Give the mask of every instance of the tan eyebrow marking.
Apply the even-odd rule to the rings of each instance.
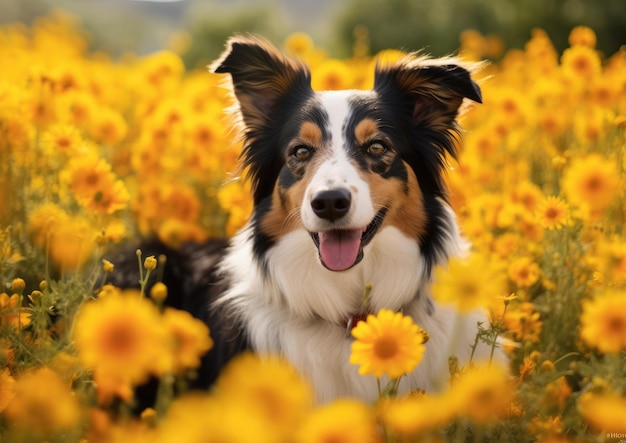
[[[355,137],[358,144],[363,144],[370,140],[374,136],[380,132],[379,128],[376,122],[372,119],[366,118],[358,123],[355,129]]]
[[[299,137],[302,141],[310,144],[313,146],[321,146],[323,136],[322,131],[320,127],[314,123],[306,121],[302,124],[300,128]]]

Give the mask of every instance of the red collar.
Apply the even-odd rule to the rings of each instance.
[[[347,319],[344,323],[345,329],[348,336],[350,336],[352,331],[357,325],[360,321],[365,321],[366,319],[369,314],[367,313],[357,313],[359,314],[354,314]]]

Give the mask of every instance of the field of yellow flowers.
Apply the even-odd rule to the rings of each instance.
[[[465,135],[459,163],[451,163],[448,178],[453,203],[464,232],[474,245],[474,255],[437,272],[434,295],[463,309],[481,304],[492,314],[475,339],[494,344],[499,336],[512,359],[509,372],[483,363],[460,368],[451,358],[449,385],[442,393],[396,397],[385,389],[376,405],[347,399],[320,406],[312,403],[310,387],[281,359],[243,355],[224,370],[214,390],[204,394],[185,394],[185,382],[199,364],[199,357],[213,345],[206,327],[185,313],[160,306],[169,289],[158,283],[145,295],[147,277],[161,273],[167,257],[145,257],[138,251],[137,277],[141,290],[126,292],[105,283],[116,265],[101,258],[107,249],[143,235],[155,235],[170,246],[231,234],[244,223],[251,209],[244,182],[229,180],[240,148],[224,124],[223,111],[229,104],[219,78],[205,71],[187,71],[176,51],[166,50],[140,58],[129,53],[118,60],[87,49],[87,37],[70,17],[58,12],[27,27],[19,24],[0,27],[0,250],[0,441],[15,442],[142,442],[379,442],[464,441],[617,442],[626,440],[626,173],[626,51],[604,55],[595,50],[595,32],[582,26],[571,31],[569,48],[559,55],[544,32],[536,29],[523,49],[510,50],[479,73],[485,104],[471,108],[462,118]],[[358,326],[351,359],[374,384],[382,372],[397,379],[419,361],[428,332],[384,310]],[[397,50],[370,56],[365,42],[358,40],[351,60],[333,60],[301,33],[288,37],[284,49],[310,63],[315,89],[369,88],[375,60],[399,57]],[[469,30],[461,36],[461,56],[478,62],[499,45]],[[383,359],[367,351],[379,339],[373,331],[376,321],[388,339],[411,344],[412,352]],[[151,376],[160,378],[156,405],[133,414],[133,389]]]

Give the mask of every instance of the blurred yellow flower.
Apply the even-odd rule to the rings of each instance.
[[[562,188],[569,202],[575,205],[587,206],[596,217],[601,215],[619,194],[622,190],[619,176],[615,162],[598,154],[591,154],[586,156],[574,159],[566,170],[562,180]]]
[[[80,361],[88,368],[94,370],[101,380],[106,379],[124,381],[130,384],[137,384],[146,380],[149,375],[160,375],[172,369],[172,354],[167,330],[164,326],[157,308],[149,301],[134,294],[124,295],[112,294],[98,300],[87,302],[78,313],[75,321],[73,337]]]
[[[307,57],[314,48],[314,44],[313,40],[309,34],[302,32],[296,32],[287,36],[284,45],[286,52],[290,54],[303,59]]]
[[[43,367],[24,374],[17,378],[14,387],[15,395],[4,412],[12,426],[27,434],[34,435],[46,439],[54,435],[61,435],[78,424],[81,417],[81,412],[78,399],[62,379],[54,372],[47,368]]]
[[[28,230],[31,236],[33,244],[43,249],[49,242],[51,236],[58,227],[66,224],[69,220],[69,215],[58,205],[51,203],[47,203],[32,209],[28,217]]]
[[[386,399],[378,404],[379,414],[383,425],[388,432],[400,441],[412,441],[409,439],[418,437],[431,430],[439,430],[457,416],[460,403],[459,397],[450,392],[438,395],[414,395],[393,399]]]
[[[215,389],[220,398],[240,404],[246,404],[257,416],[261,417],[274,434],[286,438],[293,433],[297,426],[312,407],[313,401],[311,387],[289,363],[281,358],[273,356],[260,356],[249,353],[244,353],[234,359],[225,367],[217,381]]]
[[[14,388],[15,381],[10,372],[8,368],[4,368],[0,373],[0,413],[2,413],[12,401],[15,395],[15,386]]]
[[[539,266],[535,261],[528,257],[522,257],[512,261],[509,266],[508,271],[509,278],[519,287],[524,288],[528,288],[537,282],[541,274]]]
[[[174,401],[158,428],[156,441],[164,443],[174,442],[197,443],[251,443],[274,443],[283,441],[274,434],[272,427],[268,425],[265,417],[247,403],[243,402],[228,401],[218,396],[201,395],[196,393],[186,395]]]
[[[53,125],[44,132],[41,140],[42,146],[50,156],[60,155],[70,157],[79,153],[82,147],[83,141],[79,129],[70,124],[58,123]]]
[[[0,326],[8,326],[21,329],[27,326],[31,323],[30,312],[28,309],[20,306],[21,301],[21,297],[19,294],[15,293],[10,296],[5,293],[0,293]]]
[[[522,342],[528,340],[535,343],[539,341],[540,335],[542,328],[542,323],[540,319],[540,313],[535,311],[535,306],[529,302],[525,302],[509,310],[503,320],[506,329],[515,341]]]
[[[438,301],[445,304],[451,304],[461,311],[466,312],[471,310],[488,307],[494,298],[507,294],[506,281],[506,271],[495,259],[489,260],[480,254],[476,253],[467,258],[454,258],[450,260],[447,268],[439,267],[435,268],[431,291],[434,298]]]
[[[62,224],[56,224],[49,238],[48,249],[50,257],[55,264],[61,269],[66,270],[75,270],[79,268],[91,258],[96,245],[95,241],[99,233],[87,220],[81,217],[75,217]]]
[[[585,343],[603,353],[612,353],[616,354],[626,349],[626,292],[616,289],[614,290],[607,290],[594,296],[594,299],[583,301],[583,311],[580,318],[581,326],[580,336]]]
[[[181,220],[173,218],[167,218],[161,222],[156,231],[159,239],[165,244],[173,248],[178,248],[183,244],[187,242],[197,242],[199,243],[205,241],[208,233],[195,223],[181,221]]]
[[[507,370],[501,366],[492,364],[493,365],[479,365],[465,371],[452,386],[451,393],[458,398],[461,404],[459,411],[460,415],[478,424],[493,422],[503,417],[513,399],[513,386],[509,379]]]
[[[569,35],[568,40],[570,46],[584,46],[590,48],[595,48],[596,44],[596,35],[594,31],[590,28],[585,26],[577,26],[572,29]]]
[[[597,248],[597,256],[598,268],[606,282],[610,284],[622,284],[626,283],[626,240],[618,238],[611,238],[599,242]]]
[[[250,196],[250,180],[237,180],[230,182],[218,189],[217,197],[220,205],[228,215],[228,219],[226,227],[226,231],[227,235],[232,236],[239,228],[243,226],[250,216],[252,209],[252,200]]]
[[[350,89],[352,85],[352,79],[353,73],[345,63],[341,61],[333,59],[326,59],[316,68],[315,75],[312,77],[311,84],[314,90],[319,91]]]
[[[365,404],[353,399],[340,399],[316,409],[308,416],[297,434],[295,441],[299,443],[368,443],[383,442],[378,432],[373,411]]]
[[[168,308],[163,313],[162,321],[168,332],[170,338],[173,342],[173,374],[180,374],[184,371],[190,369],[194,369],[200,366],[200,360],[203,355],[212,348],[213,342],[209,334],[209,328],[201,320],[194,318],[189,312]]]
[[[564,72],[574,78],[587,80],[601,73],[601,62],[598,53],[593,49],[587,46],[575,46],[564,50],[561,61]]]
[[[124,118],[117,112],[111,109],[104,107],[100,107],[99,112],[95,115],[89,131],[92,138],[97,142],[112,145],[119,143],[126,137],[128,130],[127,124]]]
[[[512,201],[522,205],[526,211],[532,213],[537,210],[543,199],[543,193],[539,187],[529,181],[524,181],[513,187],[512,197]]]
[[[428,336],[424,330],[414,323],[412,318],[390,310],[382,309],[375,315],[369,314],[366,320],[358,323],[352,330],[352,336],[356,339],[352,344],[350,363],[359,365],[359,375],[373,375],[380,379],[385,374],[392,379],[396,379],[407,373],[411,372],[421,361],[424,353],[424,345]]]
[[[609,437],[611,433],[626,433],[626,422],[623,417],[626,417],[626,399],[613,393],[597,394],[588,392],[581,395],[578,401],[578,409],[585,421],[598,431],[605,431]]]

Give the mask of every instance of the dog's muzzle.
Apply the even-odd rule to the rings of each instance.
[[[331,229],[318,232],[311,232],[310,234],[318,250],[320,260],[323,266],[332,271],[343,271],[349,269],[359,263],[363,258],[363,249],[372,239],[377,232],[381,225],[387,212],[387,208],[381,208],[367,227],[354,229]],[[330,212],[338,210],[334,208],[326,210]]]

